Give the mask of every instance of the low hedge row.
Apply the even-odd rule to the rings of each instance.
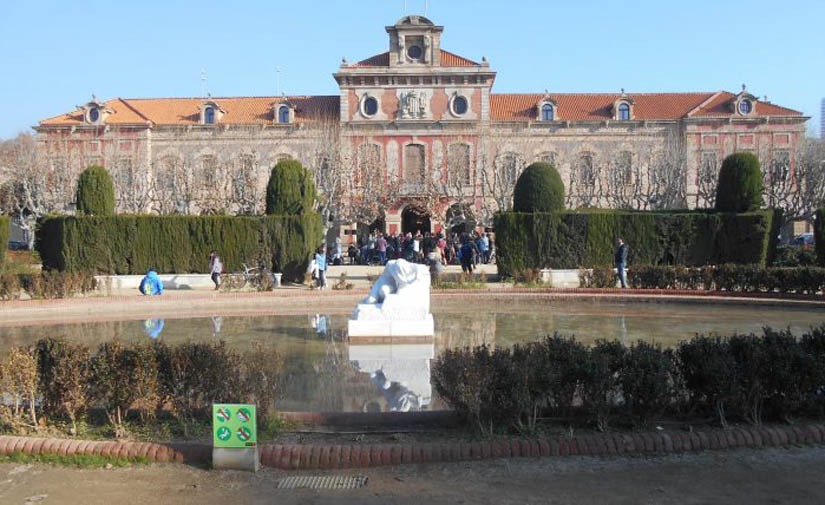
[[[2,268],[6,257],[10,235],[11,219],[7,216],[0,215],[0,268]]]
[[[817,210],[814,224],[815,236],[815,248],[819,264],[825,267],[825,208]]]
[[[94,276],[87,272],[55,272],[45,271],[37,274],[0,274],[0,301],[18,300],[24,292],[32,299],[54,299],[71,297],[78,294],[86,294],[95,290],[97,286]]]
[[[500,273],[507,275],[515,270],[550,268],[565,269],[605,264],[612,264],[617,239],[622,237],[629,246],[629,264],[683,264],[692,266],[729,263],[741,263],[770,264],[775,252],[779,225],[781,221],[778,211],[764,210],[739,214],[703,211],[638,212],[603,210],[581,210],[540,213],[499,213],[495,219],[497,261]]]
[[[746,293],[772,292],[806,294],[816,294],[825,292],[825,268],[817,267],[765,267],[758,265],[725,264],[718,266],[708,266],[696,268],[681,266],[632,265],[628,272],[629,287],[643,289],[699,289]],[[582,287],[604,288],[615,287],[617,281],[612,266],[595,267],[590,271],[582,270],[580,274],[580,283]]]
[[[129,416],[137,422],[148,420],[161,413],[189,421],[209,421],[212,402],[258,403],[260,417],[265,420],[274,404],[282,358],[275,352],[259,347],[247,353],[241,354],[226,347],[225,343],[187,343],[170,346],[158,340],[150,343],[128,344],[116,340],[102,344],[94,351],[83,345],[55,339],[42,339],[30,348],[13,348],[0,359],[0,395],[9,401],[0,406],[0,427],[8,431],[35,429],[40,425],[68,422],[75,432],[79,422],[86,421],[91,409],[102,409],[116,434],[124,434]]]
[[[75,217],[58,216],[44,218],[39,225],[37,247],[45,269],[73,272],[86,271],[98,274],[145,274],[148,269],[154,269],[160,273],[187,273],[208,272],[209,251],[216,250],[222,258],[226,272],[239,271],[242,263],[253,264],[260,258],[275,272],[281,272],[287,281],[301,280],[312,252],[319,242],[322,232],[320,217],[315,213],[296,216],[233,217],[227,216],[143,216]]]
[[[789,420],[797,416],[822,416],[825,400],[821,393],[825,382],[825,328],[825,324],[797,338],[788,331],[764,330],[764,336],[736,335],[729,337],[698,337],[681,343],[673,351],[640,341],[628,347],[617,341],[598,341],[590,348],[572,338],[549,336],[542,341],[506,349],[493,349],[487,346],[448,350],[433,362],[433,383],[439,395],[460,415],[467,425],[488,432],[499,430],[532,430],[540,418],[548,416],[565,422],[584,421],[604,431],[613,422],[631,422],[637,425],[648,425],[664,415],[679,417],[686,415],[715,416],[723,426],[730,420],[742,420],[759,425],[763,419]]]

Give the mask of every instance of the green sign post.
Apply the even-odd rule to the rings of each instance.
[[[213,448],[230,448],[243,449],[257,447],[256,405],[238,404],[213,404]]]

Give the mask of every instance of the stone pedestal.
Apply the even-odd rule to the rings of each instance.
[[[382,276],[377,280],[368,297],[358,304],[348,324],[348,333],[350,338],[369,337],[434,337],[434,322],[429,310],[430,302],[430,274],[427,266],[410,263],[404,260],[393,260],[388,263]]]
[[[258,446],[249,448],[219,448],[213,447],[212,462],[213,469],[224,470],[236,470],[257,472],[260,468],[260,459]]]

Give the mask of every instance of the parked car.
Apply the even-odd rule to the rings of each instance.
[[[10,241],[8,244],[8,248],[9,250],[18,251],[27,250],[28,248],[28,244],[24,242],[16,241]]]
[[[794,238],[790,243],[791,246],[813,247],[815,242],[814,241],[814,236],[813,232],[808,232],[800,235]]]

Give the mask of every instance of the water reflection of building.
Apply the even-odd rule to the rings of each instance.
[[[432,400],[432,389],[430,379],[430,362],[434,356],[434,343],[392,344],[349,344],[349,358],[356,370],[368,375],[381,397],[364,398],[363,411],[414,411],[426,409]]]
[[[449,313],[441,312],[435,319],[435,342],[439,352],[448,349],[479,346],[485,344],[495,346],[497,325],[496,314],[488,312],[470,313]]]

